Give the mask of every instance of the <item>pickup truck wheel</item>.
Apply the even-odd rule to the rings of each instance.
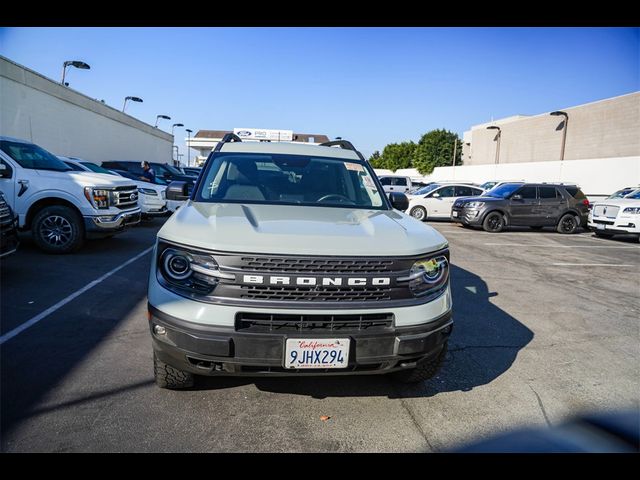
[[[153,357],[154,365],[154,375],[156,383],[160,388],[175,389],[182,389],[192,387],[194,384],[194,375],[191,373],[177,369],[165,363],[158,359],[155,352]]]
[[[434,358],[418,364],[418,366],[412,369],[392,373],[393,379],[401,383],[417,383],[422,382],[431,378],[438,372],[445,358],[447,351],[448,342],[444,344],[444,345],[440,353]]]
[[[490,212],[485,218],[483,224],[483,229],[488,232],[493,233],[497,233],[502,231],[504,227],[504,218],[502,214],[498,212]]]
[[[568,213],[561,217],[556,229],[558,233],[567,234],[574,234],[579,226],[579,222],[577,220],[575,215]]]
[[[69,207],[61,205],[55,205],[46,207],[36,214],[31,227],[34,241],[39,248],[49,253],[63,254],[70,253],[79,249],[84,244],[84,228],[82,219],[74,210]]]
[[[426,209],[425,208],[420,206],[415,206],[417,207],[413,207],[410,211],[410,215],[414,218],[418,220],[423,221],[426,219],[427,215]]]

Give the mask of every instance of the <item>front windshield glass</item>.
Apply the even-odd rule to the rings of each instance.
[[[634,192],[630,194],[623,198],[632,199],[640,199],[640,189],[639,189]]]
[[[181,171],[174,167],[168,164],[165,164],[161,165],[156,165],[155,167],[161,169],[159,170],[165,169],[167,170],[173,175],[181,176],[185,174],[181,172]]]
[[[486,182],[479,186],[484,190],[490,189],[495,186],[498,182]]]
[[[522,186],[522,184],[515,184],[510,183],[506,184],[503,184],[485,193],[483,196],[487,196],[499,198],[505,198],[512,194],[516,190]]]
[[[106,169],[100,166],[90,162],[80,162],[81,164],[94,172],[99,173],[101,173],[113,175],[113,173]]]
[[[413,195],[424,195],[432,191],[441,186],[442,185],[436,184],[432,184],[421,188],[413,193]]]
[[[9,141],[0,141],[0,148],[23,168],[44,170],[61,171],[71,171],[72,169],[54,155],[36,145]]]
[[[220,153],[212,159],[196,195],[196,201],[208,202],[269,204],[277,204],[375,209],[387,209],[387,206],[373,178],[372,170],[366,164],[356,161],[300,155],[235,153]]]
[[[634,189],[630,188],[627,188],[617,191],[605,199],[613,199],[622,198],[634,192]]]

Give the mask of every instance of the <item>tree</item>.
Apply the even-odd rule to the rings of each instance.
[[[377,150],[373,152],[374,153],[370,156],[369,161],[370,165],[374,168],[379,169],[384,168],[383,164],[383,160],[378,150]]]
[[[422,136],[415,150],[413,158],[413,167],[417,169],[421,175],[426,175],[432,173],[435,167],[442,166],[451,166],[454,153],[454,146],[457,144],[455,156],[456,156],[455,165],[462,165],[461,159],[462,145],[457,134],[443,129],[439,129],[430,131]]]
[[[388,145],[383,149],[382,156],[382,163],[385,168],[395,172],[398,169],[411,168],[412,160],[417,145],[413,142],[404,142],[399,144],[393,143]]]

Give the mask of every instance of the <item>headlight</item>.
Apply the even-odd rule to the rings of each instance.
[[[92,187],[84,187],[84,193],[86,198],[95,208],[100,209],[109,209],[109,197],[110,193],[109,190],[103,189],[95,189]]]
[[[449,275],[449,266],[447,256],[442,254],[417,261],[413,264],[408,277],[398,278],[398,281],[408,281],[410,289],[415,296],[421,296],[436,293],[444,289],[448,283]]]
[[[623,210],[623,213],[634,214],[640,214],[640,207],[628,207]]]
[[[146,188],[138,188],[138,191],[143,194],[153,196],[157,196],[157,192],[155,190]]]
[[[163,200],[166,199],[166,189],[163,189],[161,192],[161,197]]]
[[[465,205],[465,207],[470,208],[482,208],[480,207],[484,206],[484,202],[478,201],[473,201],[475,202],[470,202]]]
[[[157,269],[162,279],[166,281],[165,286],[171,289],[176,289],[204,295],[208,294],[217,286],[219,278],[236,277],[231,274],[226,274],[219,271],[218,265],[213,256],[164,244],[160,244],[158,248],[159,254],[157,262]]]

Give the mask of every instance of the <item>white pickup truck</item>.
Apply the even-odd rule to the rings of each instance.
[[[32,143],[8,137],[0,137],[0,190],[4,194],[6,201],[18,217],[18,225],[21,230],[31,230],[34,241],[39,248],[50,253],[68,253],[79,249],[87,238],[97,238],[114,235],[129,225],[139,223],[141,213],[138,203],[138,192],[136,186],[126,179],[104,174],[82,174],[74,172],[53,154]]]

